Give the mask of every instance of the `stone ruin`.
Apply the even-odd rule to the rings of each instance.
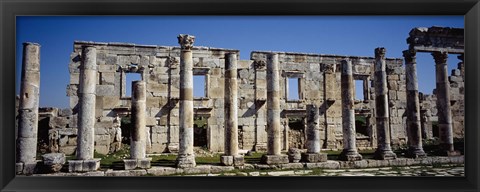
[[[444,150],[450,155],[456,154],[453,148],[453,138],[464,138],[464,96],[463,29],[432,27],[431,28],[413,28],[407,41],[409,48],[403,52],[405,58],[385,58],[386,48],[376,48],[373,56],[350,56],[285,52],[251,51],[249,60],[239,60],[239,50],[193,46],[195,37],[181,34],[178,38],[180,47],[75,41],[69,64],[70,79],[66,92],[70,99],[70,109],[42,108],[38,111],[38,84],[38,79],[22,79],[21,95],[18,102],[19,123],[18,150],[24,155],[24,141],[28,141],[28,147],[38,143],[35,136],[38,129],[40,150],[69,155],[76,153],[76,160],[69,161],[70,171],[94,170],[98,168],[98,159],[93,159],[93,151],[106,155],[119,150],[125,138],[129,138],[132,149],[130,159],[125,160],[126,168],[149,167],[148,153],[178,153],[177,167],[195,167],[193,146],[205,146],[210,152],[225,152],[221,160],[224,165],[243,165],[243,157],[239,154],[239,150],[267,152],[261,161],[268,164],[288,163],[288,156],[280,154],[292,148],[306,149],[301,159],[310,162],[327,160],[320,150],[343,150],[341,158],[345,160],[360,160],[357,149],[376,149],[376,159],[392,159],[396,157],[391,148],[409,146],[409,155],[413,157],[425,156],[422,147],[422,138],[427,139],[439,137]],[[431,52],[436,62],[437,86],[432,96],[418,92],[415,55],[418,52]],[[24,61],[23,70],[28,76],[39,72],[39,44],[25,43],[24,48]],[[461,63],[453,71],[451,76],[447,76],[446,53],[460,54]],[[205,80],[203,97],[193,97],[193,76],[202,76]],[[132,117],[133,130],[128,135],[122,134],[121,121],[123,117]],[[141,75],[141,81],[128,85],[125,78],[130,74]],[[289,91],[290,82],[298,83],[298,98],[294,98]],[[193,125],[196,118],[206,119],[206,129],[197,128]],[[17,161],[25,168],[34,158],[20,156]],[[33,117],[36,112],[40,128],[35,127],[36,118],[25,121],[25,117]],[[355,90],[354,81],[363,83],[363,90]],[[34,132],[24,134],[23,127],[33,126]],[[355,92],[363,93],[363,100],[354,99]],[[132,96],[126,95],[126,86],[132,86]],[[32,97],[25,94],[37,95]]]

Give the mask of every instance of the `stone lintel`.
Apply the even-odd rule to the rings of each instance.
[[[303,153],[302,156],[301,161],[304,162],[312,163],[319,162],[326,162],[327,160],[327,154],[323,153]]]
[[[151,162],[152,158],[144,158],[140,159],[124,159],[124,166],[125,170],[130,170],[138,168],[148,169],[151,168]]]
[[[220,158],[221,163],[226,166],[243,166],[245,162],[244,159],[245,158],[241,155],[236,156],[232,156],[222,155]]]
[[[283,164],[288,164],[289,162],[288,155],[280,154],[282,155],[263,155],[261,159],[261,163],[264,164],[272,165]]]
[[[456,48],[445,48],[435,47],[417,46],[413,46],[413,49],[417,51],[418,52],[445,52],[451,54],[464,54],[464,49]]]

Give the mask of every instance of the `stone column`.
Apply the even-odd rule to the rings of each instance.
[[[36,43],[31,43],[23,43],[23,58],[20,91],[20,97],[18,111],[18,124],[17,147],[17,173],[32,174],[36,165],[37,139],[38,127],[38,111],[39,101],[40,79],[40,45]]]
[[[279,58],[277,53],[272,53],[267,56],[267,154],[262,156],[262,163],[271,164],[283,164],[289,162],[287,155],[281,154],[281,138],[280,109],[280,85],[279,87],[280,78],[278,66],[279,64]]]
[[[93,171],[99,169],[99,159],[94,159],[94,133],[95,117],[96,95],[97,73],[96,52],[96,48],[93,46],[84,46],[82,49],[82,61],[80,67],[79,89],[78,91],[79,97],[78,126],[77,141],[76,160],[69,160],[69,172]]]
[[[124,159],[125,169],[128,170],[138,168],[150,168],[150,164],[151,158],[146,158],[146,94],[146,83],[143,81],[132,81],[131,115],[131,119],[132,127],[130,133],[130,159]]]
[[[225,82],[224,86],[225,92],[224,98],[225,106],[225,146],[224,154],[221,158],[221,163],[225,165],[231,165],[240,166],[244,164],[244,160],[243,156],[238,154],[238,124],[237,120],[238,118],[237,83],[237,53],[227,53],[225,56]]]
[[[352,161],[361,160],[362,156],[358,152],[356,146],[355,116],[354,111],[354,91],[353,89],[354,85],[353,81],[352,64],[350,60],[341,60],[341,85],[342,107],[342,116],[343,138],[343,150],[339,157],[340,160]]]
[[[434,58],[436,65],[436,95],[437,99],[436,103],[437,107],[438,125],[439,128],[441,148],[442,152],[446,155],[458,155],[458,151],[454,151],[453,140],[452,115],[451,111],[450,96],[450,91],[449,93],[450,86],[448,80],[448,71],[447,62],[448,54],[445,52],[433,52],[432,55]]]
[[[196,165],[193,147],[194,136],[193,127],[194,120],[193,99],[193,58],[191,50],[196,37],[189,35],[181,34],[177,37],[179,43],[181,47],[180,62],[180,83],[179,120],[179,151],[178,156],[176,162],[177,167],[181,168],[190,167],[195,167]]]
[[[408,144],[409,148],[406,154],[409,157],[414,157],[414,158],[427,156],[422,147],[422,135],[419,98],[418,86],[416,64],[416,52],[413,50],[406,50],[402,52],[405,59],[406,87],[407,93],[407,128]]]
[[[390,141],[389,117],[388,94],[386,68],[386,64],[385,55],[386,49],[382,47],[383,48],[375,48],[375,70],[374,74],[375,96],[376,125],[377,135],[377,149],[375,153],[375,159],[379,159],[383,160],[388,159],[396,159],[396,154],[391,150]]]
[[[321,147],[320,142],[320,114],[319,107],[316,105],[312,104],[306,106],[307,118],[306,117],[307,123],[307,128],[306,132],[307,136],[307,144],[306,142],[307,152],[303,154],[302,155],[302,161],[309,162],[322,162],[327,161],[327,154],[321,154],[320,151]]]

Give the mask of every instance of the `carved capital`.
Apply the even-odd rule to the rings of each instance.
[[[405,60],[406,64],[411,64],[416,63],[416,51],[411,49],[407,50],[405,50],[401,53],[403,53],[403,56]]]
[[[335,73],[336,69],[335,64],[323,64],[323,70],[325,73],[329,73],[330,74]]]
[[[179,61],[175,58],[177,57],[172,57],[170,56],[167,61],[170,68],[177,68],[179,64]]]
[[[385,59],[385,57],[386,49],[383,47],[379,47],[375,49],[375,58]]]
[[[254,63],[255,70],[256,69],[265,69],[266,65],[266,61],[262,60],[256,60]]]
[[[180,45],[182,49],[189,50],[192,48],[195,40],[195,36],[190,35],[186,34],[181,34],[176,38],[178,38],[178,42]]]
[[[437,52],[433,52],[432,55],[434,58],[436,64],[446,64],[447,62],[448,54],[449,53],[445,52],[435,51]]]

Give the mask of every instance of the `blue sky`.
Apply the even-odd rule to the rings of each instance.
[[[384,46],[387,50],[387,57],[402,58],[402,51],[407,49],[406,39],[410,30],[415,27],[445,26],[464,28],[464,16],[18,16],[16,22],[17,26],[16,37],[16,55],[17,63],[16,94],[19,94],[19,88],[22,48],[22,43],[27,41],[41,43],[41,78],[40,107],[50,106],[64,108],[69,106],[69,101],[66,95],[66,87],[69,82],[69,75],[68,71],[69,57],[73,49],[73,41],[78,40],[108,42],[123,42],[154,45],[177,46],[177,34],[190,34],[196,36],[195,45],[212,47],[236,49],[240,50],[240,59],[249,59],[250,52],[254,50],[265,50],[363,56],[374,56],[374,48]],[[417,53],[419,91],[430,94],[435,86],[434,60],[431,55],[427,53]],[[458,60],[455,55],[449,55],[449,72],[457,66]]]

